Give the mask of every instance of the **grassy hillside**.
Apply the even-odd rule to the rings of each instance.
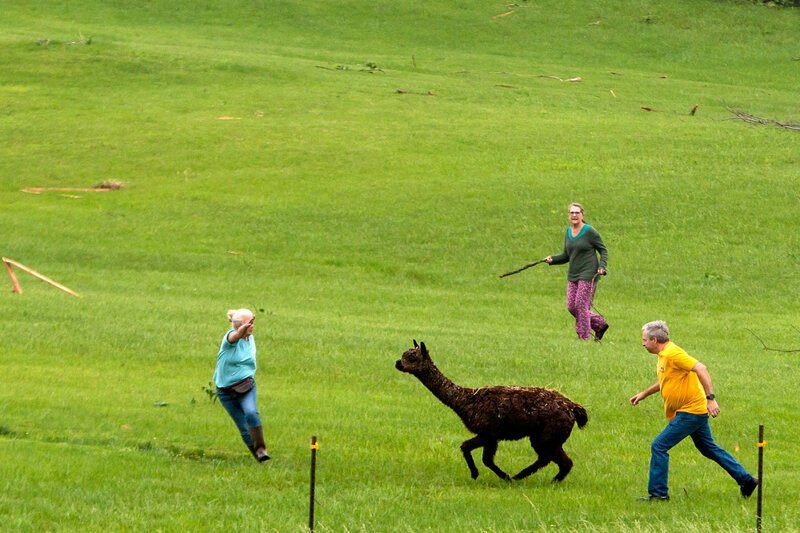
[[[634,501],[646,492],[650,441],[664,425],[658,398],[632,409],[626,399],[654,381],[653,358],[640,347],[639,328],[647,320],[666,319],[677,342],[710,367],[723,413],[712,424],[717,440],[754,472],[758,423],[767,425],[765,527],[786,532],[797,528],[795,450],[795,354],[765,351],[749,328],[775,348],[799,348],[797,209],[800,205],[800,136],[793,131],[732,120],[728,107],[779,120],[800,120],[797,95],[800,13],[735,2],[522,2],[207,2],[74,2],[4,2],[0,19],[0,216],[2,253],[82,293],[74,299],[20,273],[24,294],[0,293],[3,386],[0,394],[0,520],[9,529],[239,529],[298,532],[307,524],[309,437],[319,435],[318,529],[339,531],[742,530],[755,524],[755,502],[741,500],[734,482],[685,442],[672,452],[670,505],[656,508]],[[457,446],[469,436],[456,416],[393,364],[414,338],[425,340],[441,370],[462,385],[515,384],[553,387],[588,407],[590,424],[566,443],[576,467],[564,483],[552,486],[553,466],[521,483],[506,484],[482,467],[479,480],[471,480]],[[205,395],[229,307],[258,309],[260,408],[273,461],[261,468],[249,458],[224,411]],[[603,343],[579,344],[563,302],[565,268],[543,266],[500,281],[496,275],[560,250],[568,202],[581,201],[610,249],[609,276],[601,282],[596,303],[613,326]],[[496,462],[514,473],[533,460],[527,442],[502,443]],[[27,187],[90,187],[108,179],[125,184],[118,192],[21,192]]]

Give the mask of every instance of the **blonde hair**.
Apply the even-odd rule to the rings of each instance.
[[[569,204],[568,209],[574,206],[581,210],[581,214],[585,215],[585,211],[583,206],[579,203],[575,202]]]
[[[244,308],[240,309],[232,309],[227,312],[228,319],[232,324],[236,325],[238,323],[240,326],[244,321],[245,317],[249,318],[254,316],[254,313],[248,309]]]

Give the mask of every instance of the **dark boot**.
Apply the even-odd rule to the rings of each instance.
[[[268,461],[270,458],[266,451],[262,428],[262,425],[257,427],[250,428],[250,435],[253,443],[252,448],[254,457],[260,462]]]
[[[248,449],[255,459],[258,459],[258,457],[256,454],[255,448],[251,445],[246,445]]]

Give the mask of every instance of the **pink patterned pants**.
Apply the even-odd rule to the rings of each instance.
[[[605,325],[606,321],[601,315],[592,313],[590,310],[593,300],[596,288],[596,284],[589,281],[582,281],[574,282],[568,281],[566,297],[566,304],[568,311],[576,318],[576,324],[575,326],[578,337],[582,340],[586,340],[590,339],[592,329],[596,331]]]

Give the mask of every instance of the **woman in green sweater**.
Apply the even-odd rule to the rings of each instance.
[[[596,287],[596,281],[606,273],[608,253],[600,235],[594,228],[584,222],[584,207],[578,203],[571,203],[569,207],[569,219],[570,225],[566,230],[564,241],[564,249],[560,254],[546,257],[545,261],[550,265],[569,263],[566,302],[567,308],[576,320],[576,333],[581,340],[589,340],[593,329],[596,341],[601,340],[609,327],[603,316],[590,311]],[[598,262],[598,252],[600,257]]]

